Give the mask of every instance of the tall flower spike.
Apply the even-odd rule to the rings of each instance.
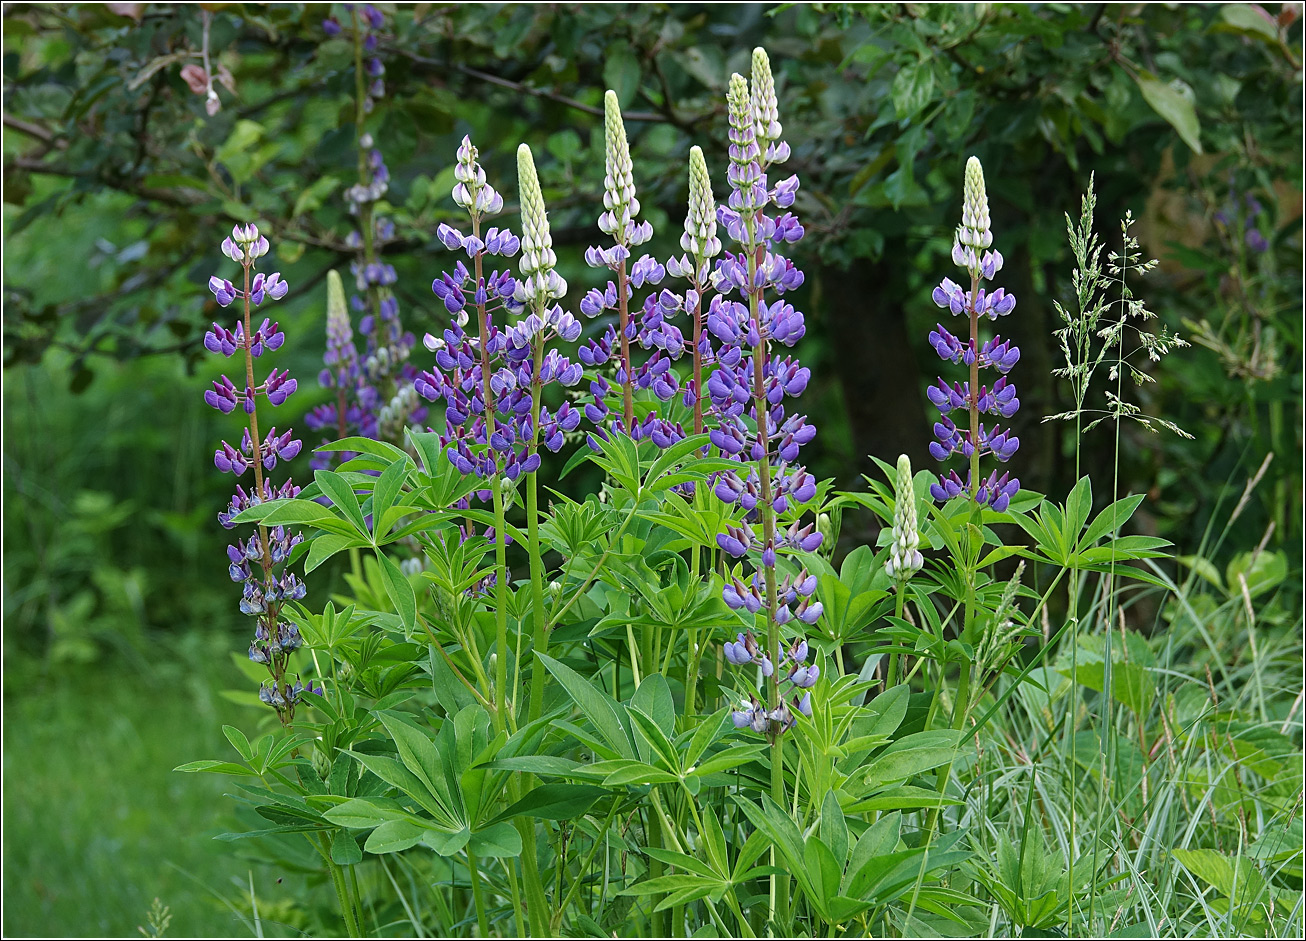
[[[886,573],[892,578],[904,582],[923,567],[923,559],[918,548],[920,543],[915,498],[910,460],[906,454],[900,456],[897,462],[895,484],[895,509],[889,558],[885,567]]]
[[[981,344],[978,327],[982,318],[994,320],[1013,311],[1016,299],[1002,288],[981,287],[1002,269],[1002,254],[989,248],[993,240],[983,169],[978,159],[972,156],[966,164],[962,218],[952,250],[953,261],[972,275],[969,291],[945,277],[932,295],[936,305],[969,319],[969,340],[956,337],[940,323],[930,335],[930,343],[943,360],[964,363],[969,369],[969,382],[949,384],[942,379],[926,393],[943,415],[934,426],[936,441],[930,444],[931,455],[941,462],[958,453],[969,463],[969,476],[965,482],[952,470],[931,487],[931,495],[941,503],[965,492],[976,501],[1003,513],[1019,489],[1019,481],[1006,473],[980,477],[980,459],[989,454],[1004,464],[1017,452],[1020,438],[995,426],[988,431],[980,420],[983,413],[1009,420],[1020,407],[1015,388],[1006,375],[1019,359],[1019,349],[995,336]],[[979,370],[990,367],[1001,374],[991,389],[979,383]],[[966,411],[967,427],[961,427],[947,416],[953,409]]]
[[[605,158],[604,211],[598,222],[600,230],[613,237],[616,244],[626,247],[642,244],[652,235],[651,226],[642,226],[634,221],[641,207],[636,195],[633,177],[633,167],[626,133],[616,93],[608,89],[604,100]]]
[[[522,225],[520,270],[522,277],[518,284],[518,298],[538,310],[550,300],[564,297],[568,284],[554,271],[558,259],[552,248],[551,235],[544,202],[532,153],[528,145],[520,144],[517,156]]]
[[[282,461],[292,460],[302,447],[289,430],[279,435],[273,426],[260,435],[256,397],[262,395],[273,408],[282,405],[298,385],[284,370],[273,369],[261,384],[255,384],[255,360],[284,343],[284,333],[266,319],[255,331],[250,309],[266,300],[280,300],[288,289],[278,275],[254,274],[257,259],[270,251],[268,240],[252,225],[236,227],[222,246],[225,254],[242,265],[241,290],[216,277],[210,279],[210,290],[218,281],[226,304],[240,298],[243,316],[232,330],[216,324],[204,340],[208,351],[227,357],[243,353],[244,391],[224,375],[204,397],[207,404],[227,414],[242,405],[246,423],[238,449],[224,441],[213,457],[218,470],[240,476],[252,468],[255,483],[249,492],[239,484],[226,512],[217,517],[224,528],[233,528],[232,518],[247,508],[273,499],[294,498],[300,491],[288,479],[279,489],[264,475]],[[280,527],[258,526],[257,531],[227,548],[229,578],[243,587],[238,610],[255,618],[254,638],[247,652],[251,660],[267,667],[270,683],[260,687],[260,700],[274,706],[283,725],[293,719],[295,706],[305,691],[317,689],[287,680],[288,656],[303,643],[297,628],[279,618],[285,602],[304,598],[305,584],[287,569],[291,553],[303,536]]]

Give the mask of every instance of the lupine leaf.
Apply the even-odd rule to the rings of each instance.
[[[405,628],[410,631],[416,627],[417,605],[416,596],[412,585],[397,563],[384,552],[378,551],[377,556],[386,593],[398,613]]]
[[[367,852],[378,855],[402,851],[420,843],[427,834],[427,828],[408,819],[396,819],[383,822],[372,831],[363,847]]]
[[[562,685],[582,712],[612,749],[625,758],[634,758],[634,752],[618,712],[625,709],[599,691],[579,674],[564,664],[542,653],[535,654]]]
[[[555,783],[536,786],[522,798],[494,818],[494,822],[510,820],[518,815],[549,820],[571,820],[584,814],[595,801],[609,793],[606,789],[592,785]]]
[[[364,519],[358,499],[352,487],[340,474],[327,470],[318,470],[315,476],[315,481],[323,492],[360,534],[370,539],[369,531]]]

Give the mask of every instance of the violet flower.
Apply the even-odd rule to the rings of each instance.
[[[729,205],[718,209],[718,218],[738,247],[737,253],[724,252],[711,277],[718,294],[711,301],[704,325],[719,344],[713,357],[715,368],[704,384],[716,423],[708,435],[722,455],[739,462],[741,469],[720,474],[712,487],[719,500],[741,508],[743,516],[717,536],[718,546],[731,557],[748,557],[754,572],[747,588],[735,574],[722,593],[727,604],[765,618],[769,652],[757,652],[768,662],[778,654],[781,626],[793,623],[812,625],[822,614],[821,604],[811,599],[817,581],[804,570],[777,583],[778,554],[816,551],[824,538],[813,524],[803,524],[791,511],[816,497],[816,480],[797,463],[800,448],[815,436],[815,428],[801,415],[787,412],[785,399],[803,394],[811,374],[790,355],[779,359],[773,352],[776,343],[791,347],[805,334],[804,316],[782,296],[803,284],[803,275],[778,249],[803,237],[802,227],[791,213],[769,213],[791,207],[799,184],[795,176],[768,186],[768,167],[787,158],[769,60],[761,48],[754,50],[751,83],[738,74],[732,76],[727,97],[730,129]],[[777,659],[780,668],[770,675],[770,706],[760,729],[756,709],[748,724],[774,738],[793,725],[792,712],[779,691],[782,680],[804,690],[817,682],[819,667],[806,665],[807,643],[801,639]]]
[[[511,481],[540,467],[538,444],[556,452],[582,419],[579,411],[566,402],[555,412],[535,401],[547,384],[574,385],[582,379],[582,367],[553,351],[543,352],[546,341],[555,337],[574,342],[582,332],[580,322],[550,302],[566,293],[566,283],[554,272],[555,259],[540,194],[523,192],[524,239],[503,228],[481,229],[486,217],[502,211],[503,199],[487,181],[471,139],[465,137],[459,148],[453,198],[469,215],[472,230],[469,236],[446,224],[440,227],[439,239],[447,248],[467,254],[472,270],[461,260],[432,282],[432,289],[452,318],[441,338],[428,334],[423,344],[435,354],[436,368],[419,375],[414,390],[426,400],[445,404],[445,425],[441,440],[449,459],[460,472],[486,478],[501,474]],[[507,270],[484,273],[485,261],[496,256],[510,257],[522,252],[519,280]],[[532,312],[512,325],[499,328],[492,318],[497,312],[518,316],[529,302]],[[480,322],[471,335],[464,329],[473,313]]]
[[[658,415],[659,403],[669,403],[681,390],[679,378],[671,366],[690,346],[673,320],[685,306],[685,299],[669,291],[650,291],[641,304],[635,302],[634,291],[660,284],[668,269],[647,253],[633,262],[631,249],[652,238],[652,224],[635,220],[641,206],[635,191],[629,147],[616,94],[609,90],[605,96],[605,133],[606,147],[604,209],[598,220],[599,229],[612,238],[612,247],[591,247],[584,253],[588,265],[612,270],[616,278],[603,289],[591,289],[579,303],[581,313],[591,318],[614,311],[619,319],[596,340],[587,341],[579,356],[584,364],[596,370],[589,387],[594,400],[583,409],[597,437],[607,439],[610,433],[625,433],[637,440],[647,438],[664,448],[687,435],[680,423]],[[637,422],[633,400],[636,389],[651,392],[656,404]],[[635,343],[652,354],[641,364],[634,363],[631,351]],[[612,380],[597,370],[616,356]],[[587,443],[597,451],[598,445],[592,436]]]
[[[232,518],[247,508],[271,500],[297,497],[300,489],[288,480],[278,488],[263,474],[297,455],[302,446],[289,430],[279,435],[275,426],[260,434],[256,401],[261,395],[271,407],[283,406],[298,384],[285,370],[272,369],[261,384],[255,381],[255,362],[264,352],[279,349],[285,337],[276,324],[265,319],[256,332],[251,326],[250,308],[284,297],[288,287],[278,274],[253,273],[257,259],[268,252],[270,245],[253,225],[235,227],[222,246],[223,254],[242,264],[242,286],[238,288],[214,275],[208,283],[222,307],[242,299],[243,317],[232,329],[215,323],[203,342],[210,352],[227,357],[243,353],[243,384],[239,387],[225,374],[205,394],[205,403],[227,415],[239,408],[247,419],[238,448],[224,441],[213,457],[218,470],[240,476],[252,467],[255,481],[249,491],[239,484],[227,510],[218,517],[223,528],[232,529]],[[250,660],[266,666],[271,681],[260,689],[260,699],[274,707],[284,725],[293,718],[295,705],[310,686],[286,680],[289,655],[303,643],[297,628],[280,617],[284,603],[304,598],[305,585],[288,567],[292,551],[304,538],[281,527],[259,526],[256,532],[228,547],[229,576],[242,587],[239,611],[256,619],[254,637],[249,649]]]
[[[969,291],[946,277],[931,295],[938,306],[969,318],[969,341],[962,341],[940,323],[930,334],[930,343],[942,359],[969,366],[969,381],[949,384],[941,378],[927,390],[927,396],[942,414],[934,429],[936,440],[929,445],[933,458],[943,462],[956,453],[970,463],[966,482],[951,470],[931,487],[931,495],[940,503],[966,492],[971,498],[1002,513],[1019,489],[1019,480],[995,469],[986,480],[980,477],[980,459],[988,455],[1005,464],[1019,448],[1019,438],[995,423],[990,429],[979,418],[984,414],[1009,420],[1019,408],[1019,399],[1006,374],[1019,360],[1019,349],[996,335],[981,343],[979,336],[980,318],[994,320],[1013,311],[1016,299],[1001,288],[986,290],[981,286],[1002,270],[1002,254],[989,249],[993,241],[982,166],[975,156],[967,161],[962,224],[958,227],[952,253],[953,260],[972,276]],[[991,388],[979,384],[979,370],[988,367],[1001,374]],[[965,425],[959,428],[948,415],[955,410],[965,411]]]
[[[384,14],[371,4],[357,8],[350,6],[355,70],[360,79],[355,118],[360,156],[358,182],[345,192],[351,214],[358,218],[358,226],[345,240],[358,254],[350,266],[356,289],[349,306],[361,315],[358,326],[367,343],[361,353],[352,343],[353,328],[348,307],[342,309],[328,291],[328,348],[324,360],[328,368],[318,377],[323,386],[337,389],[336,401],[317,407],[306,420],[311,428],[332,432],[339,437],[357,435],[402,444],[406,427],[421,427],[427,411],[412,386],[418,372],[408,361],[417,339],[401,324],[398,302],[391,289],[396,280],[395,268],[378,257],[379,248],[394,237],[394,225],[379,212],[379,204],[388,192],[390,175],[383,156],[365,127],[366,119],[384,93],[384,63],[374,54],[379,31],[384,28]],[[315,469],[328,466],[332,460],[348,460],[350,453],[315,453],[311,463]],[[323,24],[330,36],[342,31],[338,23],[333,27]]]

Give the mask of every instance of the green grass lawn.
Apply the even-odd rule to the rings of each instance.
[[[184,670],[176,667],[151,678],[123,667],[93,667],[83,674],[7,690],[3,742],[4,823],[3,930],[6,935],[136,936],[156,895],[171,908],[170,936],[246,936],[250,929],[214,892],[246,908],[251,869],[260,906],[280,893],[276,874],[239,859],[240,846],[213,841],[212,836],[229,828],[234,802],[222,796],[231,784],[215,776],[174,774],[173,767],[198,757],[226,757],[229,749],[219,727],[233,721],[253,731],[254,715],[222,699],[218,691],[242,682],[216,642],[183,659],[211,665]]]

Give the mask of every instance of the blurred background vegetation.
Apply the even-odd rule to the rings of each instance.
[[[926,467],[931,418],[923,392],[937,365],[925,337],[938,316],[929,291],[945,273],[966,156],[983,159],[1006,283],[1020,301],[1007,326],[1022,349],[1019,476],[1026,488],[1063,495],[1074,472],[1068,428],[1039,418],[1068,408],[1067,389],[1049,375],[1059,363],[1053,302],[1072,299],[1065,219],[1095,174],[1099,233],[1118,250],[1120,218],[1132,211],[1146,254],[1162,263],[1137,289],[1167,327],[1194,343],[1153,371],[1133,401],[1195,435],[1191,442],[1127,426],[1120,489],[1149,494],[1138,524],[1222,571],[1258,548],[1276,561],[1261,594],[1261,629],[1300,628],[1302,555],[1302,31],[1299,6],[1146,4],[460,5],[422,3],[387,9],[385,95],[369,123],[393,176],[388,200],[397,231],[382,252],[397,267],[402,319],[419,336],[441,319],[428,286],[444,260],[434,229],[456,215],[449,195],[456,142],[471,134],[494,181],[513,204],[515,144],[535,148],[565,275],[576,288],[593,282],[580,253],[593,240],[602,181],[602,91],[614,88],[626,112],[641,198],[659,235],[648,250],[665,258],[675,247],[685,206],[687,147],[702,144],[720,191],[725,185],[724,85],[757,44],[770,50],[807,234],[797,253],[809,330],[801,352],[815,379],[804,402],[822,429],[808,456],[814,471],[847,487],[902,451]],[[322,31],[328,5],[126,4],[66,6],[9,3],[4,10],[4,885],[6,933],[132,933],[156,894],[173,906],[176,933],[243,932],[251,894],[276,910],[277,876],[219,852],[216,790],[168,772],[175,763],[219,751],[218,721],[258,721],[215,691],[243,683],[229,654],[246,644],[215,518],[230,484],[212,469],[211,449],[231,428],[200,401],[210,371],[200,338],[220,312],[204,288],[232,222],[255,221],[270,236],[291,296],[278,308],[289,340],[279,357],[300,379],[297,415],[327,396],[315,386],[324,336],[326,271],[348,268],[346,189],[355,177],[352,48]],[[1211,622],[1219,656],[1240,657],[1245,628],[1234,618]],[[1112,452],[1106,426],[1087,438],[1087,470],[1104,482]],[[220,109],[210,115],[192,70],[209,53]],[[847,548],[872,535],[848,520]]]

